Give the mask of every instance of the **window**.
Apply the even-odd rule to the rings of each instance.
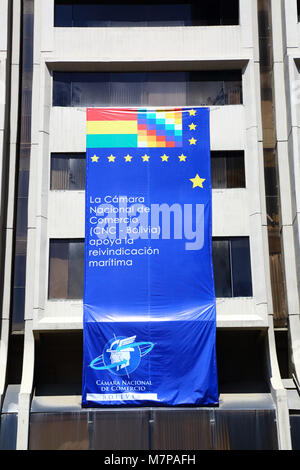
[[[51,181],[50,186],[51,190],[85,190],[85,165],[86,155],[83,153],[77,154],[53,153],[51,156]]]
[[[213,241],[213,257],[215,281],[215,287],[216,297],[222,298],[227,297],[252,297],[252,288],[251,269],[250,254],[249,239],[245,237],[241,238],[215,238]]]
[[[211,168],[212,186],[214,189],[229,188],[245,188],[245,178],[244,155],[244,151],[232,151],[228,152],[220,151],[211,152]]]
[[[127,73],[117,72],[113,73],[105,72],[72,72],[68,73],[60,72],[53,72],[53,106],[71,107],[118,106],[198,106],[233,105],[242,103],[242,80],[241,71],[226,71],[192,72],[133,72]]]
[[[216,297],[252,297],[252,287],[250,257],[249,239],[245,237],[239,238],[213,239],[213,256]],[[72,240],[66,239],[50,240],[49,286],[49,299],[83,299],[84,262],[84,240],[78,239]]]
[[[55,0],[55,19],[54,23],[55,27],[120,27],[127,26],[179,26],[224,25],[235,25],[239,24],[239,0],[210,0],[206,2],[201,2],[198,0],[164,0],[162,3],[157,0],[146,0],[144,3],[137,0],[132,0],[125,2],[118,0],[105,1],[93,0]]]
[[[51,156],[51,175],[50,190],[85,190],[85,179],[86,153],[80,153],[76,154],[70,153],[53,153]],[[231,151],[229,152],[211,152],[211,163],[212,185],[213,189],[228,188],[245,188],[244,153],[239,151]]]
[[[79,239],[71,240],[66,239],[62,240],[50,240],[50,247],[49,280],[49,299],[83,299],[83,293],[84,261],[84,240]]]
[[[30,413],[29,451],[52,451],[62,450],[67,451],[77,449],[85,451],[92,449],[96,451],[109,449],[117,451],[126,449],[131,455],[133,449],[164,454],[171,449],[185,449],[187,453],[193,450],[217,451],[274,450],[278,450],[278,443],[275,407],[264,403],[263,398],[250,401],[245,395],[243,404],[238,407],[232,397],[228,405],[212,408],[173,409],[145,408],[137,410],[127,409],[102,409],[92,412],[84,410],[69,412],[64,409],[55,412],[48,402],[47,398],[37,405],[37,411]],[[295,450],[299,448],[299,436],[297,432],[300,428],[299,421],[294,426]]]

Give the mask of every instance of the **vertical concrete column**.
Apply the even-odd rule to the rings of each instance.
[[[3,271],[3,293],[1,309],[1,325],[0,348],[0,405],[5,390],[6,382],[7,359],[10,329],[11,291],[12,262],[14,227],[14,207],[15,185],[16,158],[18,126],[19,94],[19,78],[20,56],[20,23],[21,7],[20,0],[15,0],[10,2],[11,28],[11,43],[6,46],[11,48],[10,81],[11,79],[10,88],[9,117],[8,123],[9,127],[9,134],[7,138],[6,154],[7,162],[6,189],[7,195],[5,219],[2,228],[4,233],[1,235],[5,241],[3,245],[4,252]],[[1,29],[1,36],[7,34],[6,28]],[[7,2],[1,2],[1,8],[3,8]]]
[[[28,448],[30,408],[35,364],[33,326],[33,317],[32,284],[34,281],[34,266],[30,251],[35,243],[35,224],[30,217],[30,199],[32,186],[35,185],[35,174],[32,170],[32,159],[34,143],[32,139],[31,126],[32,128],[32,96],[34,92],[33,87],[33,72],[34,24],[34,10],[35,4],[34,0],[22,0],[22,13],[21,18],[23,27],[22,30],[22,66],[21,89],[20,129],[19,156],[20,164],[18,170],[20,174],[24,169],[22,165],[22,158],[26,160],[25,167],[29,174],[29,181],[28,186],[24,191],[23,198],[27,204],[26,208],[17,201],[17,211],[26,210],[26,227],[22,227],[21,234],[18,239],[18,229],[16,233],[16,247],[18,242],[22,244],[26,261],[26,272],[22,279],[24,287],[24,304],[23,311],[18,312],[21,318],[21,325],[24,329],[24,340],[23,363],[21,386],[19,396],[19,406],[17,436],[17,450],[24,450]],[[24,123],[28,121],[30,122],[25,127]]]
[[[264,158],[265,178],[269,186],[265,188],[266,208],[266,233],[268,243],[266,247],[269,254],[269,268],[271,284],[272,302],[269,302],[270,308],[268,336],[268,361],[271,392],[276,404],[277,424],[279,443],[279,449],[284,450],[291,449],[291,441],[287,395],[282,382],[278,365],[274,332],[274,323],[285,325],[287,320],[285,277],[282,232],[281,197],[282,195],[275,182],[270,180],[272,174],[278,179],[279,170],[276,135],[276,117],[274,113],[275,92],[274,87],[274,72],[273,68],[274,58],[273,34],[274,30],[272,23],[272,0],[258,0],[258,14],[259,22],[258,35],[260,43],[260,59],[259,63],[261,92],[262,130],[263,128],[262,142]],[[273,186],[269,183],[273,182]]]
[[[286,12],[283,1],[271,0],[272,12],[273,47],[274,100],[277,151],[278,157],[278,164],[279,186],[281,204],[282,236],[288,317],[288,324],[291,348],[292,363],[299,381],[300,373],[300,324],[299,315],[300,311],[299,294],[299,281],[297,271],[297,266],[296,206],[294,180],[294,166],[293,161],[295,157],[294,149],[290,147],[289,141],[292,129],[290,119],[299,113],[300,109],[296,113],[288,111],[290,107],[293,108],[292,93],[289,89],[289,71],[295,67],[294,61],[288,59],[286,46],[292,38],[291,33],[287,34],[289,24],[285,27]],[[290,19],[292,24],[296,24],[297,11],[293,7],[295,17]],[[296,2],[288,2],[289,6],[296,6]]]
[[[268,344],[268,363],[270,379],[270,387],[272,396],[276,404],[277,427],[279,447],[280,450],[291,450],[292,448],[290,428],[289,414],[287,398],[287,394],[282,382],[278,365],[273,324],[273,317],[269,315]]]
[[[17,450],[28,450],[29,430],[30,411],[34,370],[35,343],[32,326],[33,321],[25,320],[24,344],[23,365],[21,388],[19,395],[18,420],[17,435]]]

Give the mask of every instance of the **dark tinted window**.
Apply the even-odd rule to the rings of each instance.
[[[245,188],[245,177],[244,156],[244,152],[237,151],[223,152],[211,152],[211,166],[212,186],[214,189],[229,188]]]
[[[50,240],[49,283],[49,299],[82,299],[83,297],[84,256],[84,240]]]
[[[205,409],[154,409],[146,408],[135,410],[99,410],[75,412],[38,412],[30,413],[30,425],[29,450],[35,450],[103,450],[128,451],[132,454],[132,449],[152,451],[164,454],[171,449],[183,449],[187,451],[202,450],[235,450],[239,451],[250,450],[278,450],[278,445],[275,409],[264,409],[260,407],[260,403],[256,402],[259,409],[254,409],[255,405],[251,405],[252,410],[246,406],[240,410],[223,408]],[[154,454],[152,458],[158,460],[161,456]]]
[[[217,238],[213,240],[213,256],[215,284],[216,297],[252,297],[252,284],[251,267],[250,254],[249,239],[245,237],[242,238],[235,238],[221,239]]]
[[[1,451],[10,450],[16,450],[17,433],[18,421],[18,413],[2,413],[0,420],[0,447]]]
[[[251,271],[250,258],[249,239],[245,238],[230,239],[231,268],[232,274],[232,297],[248,297],[252,296],[252,290]]]
[[[224,394],[263,393],[269,393],[269,388],[268,379],[269,375],[267,366],[268,362],[267,355],[267,335],[258,330],[230,330],[219,328],[216,334],[216,345],[218,369],[218,379],[219,393]]]
[[[53,105],[65,107],[124,106],[205,106],[242,104],[242,84],[241,71],[212,71],[210,72],[143,72],[119,73],[72,72],[68,73],[58,72],[53,72]]]
[[[214,269],[215,287],[216,297],[232,297],[231,267],[230,259],[230,255],[229,240],[213,240],[213,261]]]
[[[114,26],[118,27],[123,26],[179,26],[224,25],[235,25],[239,23],[239,0],[211,0],[204,2],[193,0],[164,0],[162,3],[157,0],[146,0],[146,2],[141,2],[137,0],[131,0],[128,2],[123,2],[119,0],[106,1],[92,0],[55,0],[55,27],[107,27]]]
[[[86,154],[75,154],[53,153],[51,156],[51,190],[85,190],[85,166]]]
[[[215,283],[216,297],[252,297],[252,286],[250,256],[249,239],[244,237],[243,238],[213,239],[213,256]],[[83,298],[84,256],[84,240],[50,240],[49,286],[49,299],[79,299]]]
[[[82,363],[83,354],[82,347],[82,331],[72,331],[42,333],[36,344],[36,363],[35,386],[35,396],[39,396],[44,394],[49,395],[53,394],[58,395],[81,394],[81,385]]]
[[[18,220],[17,231],[19,238],[16,243],[14,270],[14,278],[13,295],[14,299],[13,304],[13,329],[18,330],[22,328],[25,302],[26,269],[26,241],[27,219],[27,199],[19,198],[19,206],[23,211],[22,215],[18,210],[17,222]]]

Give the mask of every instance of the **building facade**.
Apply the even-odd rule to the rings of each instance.
[[[2,166],[1,219],[2,241],[2,310],[0,354],[1,448],[25,449],[299,449],[300,424],[299,369],[300,220],[299,99],[300,27],[296,0],[215,0],[200,8],[197,2],[130,2],[122,7],[116,2],[49,0],[1,0],[0,59],[0,152]],[[217,306],[217,347],[220,399],[219,408],[82,410],[80,405],[82,345],[86,107],[100,106],[209,106],[211,111],[211,159],[213,194],[213,250]]]

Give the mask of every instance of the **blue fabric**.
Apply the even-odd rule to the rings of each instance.
[[[196,115],[191,115],[191,108],[183,108],[182,112],[183,148],[131,148],[87,149],[85,265],[84,302],[84,347],[82,405],[86,407],[107,406],[218,405],[218,388],[215,344],[216,334],[216,312],[212,257],[212,231],[209,108],[194,108]],[[132,156],[131,162],[124,159],[127,155]],[[116,157],[114,161],[107,160],[111,155]],[[169,157],[167,161],[161,160],[164,155]],[[190,131],[191,123],[197,127]],[[142,160],[146,154],[150,161]],[[191,144],[192,137],[197,141]]]

